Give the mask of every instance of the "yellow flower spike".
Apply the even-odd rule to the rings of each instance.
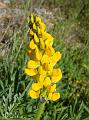
[[[55,101],[59,99],[60,98],[60,94],[58,93],[53,93],[52,96],[51,100]]]
[[[51,46],[46,46],[45,52],[50,58],[55,52],[55,51],[53,47]]]
[[[38,83],[33,83],[32,86],[32,90],[37,91],[41,89],[41,85]]]
[[[36,30],[37,28],[35,22],[33,25],[33,29]]]
[[[46,76],[46,72],[41,65],[38,69],[39,74],[43,76]]]
[[[34,35],[34,40],[37,44],[39,42],[39,38],[37,36],[35,32]]]
[[[29,68],[34,68],[32,69],[39,67],[40,66],[40,62],[31,60],[29,60],[27,64],[28,69]]]
[[[33,14],[31,14],[31,18],[30,18],[32,23],[34,23],[34,18]]]
[[[42,64],[47,63],[49,63],[49,59],[48,55],[44,54],[41,60],[41,62]]]
[[[43,49],[45,48],[45,44],[42,38],[40,38],[40,48]]]
[[[51,85],[47,87],[47,88],[50,93],[52,93],[56,91],[56,84],[52,85]]]
[[[46,87],[51,84],[51,81],[49,77],[46,77],[44,81],[44,86]]]
[[[62,73],[60,69],[53,69],[52,77],[51,81],[53,82],[51,83],[56,83],[61,80],[62,76]]]
[[[29,46],[31,49],[35,49],[36,47],[36,45],[33,40],[31,40]]]
[[[30,57],[30,59],[27,64],[27,68],[25,68],[25,73],[33,78],[35,83],[32,84],[32,87],[30,91],[29,89],[28,95],[32,97],[34,99],[36,99],[42,96],[43,96],[45,100],[50,100],[55,101],[60,98],[60,94],[58,93],[56,93],[56,83],[62,78],[62,74],[60,69],[53,68],[56,63],[61,59],[61,53],[59,52],[55,52],[54,48],[52,47],[53,43],[53,39],[54,39],[50,34],[45,31],[46,30],[46,26],[45,23],[43,23],[40,17],[36,16],[33,16],[31,13],[30,20],[31,23],[29,23],[30,27],[29,34],[31,40],[29,44],[28,53]]]
[[[35,50],[36,58],[37,60],[41,60],[42,56],[41,52],[39,50],[37,46]]]
[[[30,76],[33,76],[37,74],[37,70],[35,69],[31,69],[25,68],[25,73]]]
[[[29,96],[33,98],[34,99],[40,98],[39,97],[39,91],[35,92],[34,90],[29,90],[28,95]]]

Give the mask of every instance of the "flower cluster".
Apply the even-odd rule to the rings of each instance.
[[[53,46],[52,48],[53,42],[53,38],[50,34],[46,32],[46,26],[43,22],[41,18],[37,16],[31,14],[29,18],[29,25],[30,29],[29,30],[30,41],[28,49],[28,53],[30,57],[30,60],[28,60],[27,65],[27,67],[25,69],[25,73],[30,76],[34,79],[34,82],[28,92],[28,95],[34,99],[36,99],[42,97],[46,100],[50,100],[55,101],[60,98],[60,94],[56,92],[56,83],[61,80],[62,76],[61,70],[59,68],[55,68],[56,63],[61,59],[61,53],[54,50]]]

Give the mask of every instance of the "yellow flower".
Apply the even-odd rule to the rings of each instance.
[[[41,60],[42,56],[41,52],[39,50],[37,46],[35,50],[36,58],[37,60]]]
[[[48,91],[48,92],[52,93],[56,91],[56,84],[52,85],[50,85],[47,87]]]
[[[46,76],[46,72],[41,65],[38,69],[39,74],[43,76]]]
[[[25,68],[25,73],[30,76],[33,76],[37,74],[37,70],[35,69],[31,69]]]
[[[52,64],[46,63],[45,64],[44,62],[43,67],[46,71],[50,71],[50,73],[53,69],[53,68]]]
[[[62,73],[60,69],[53,69],[52,76],[52,80],[51,78],[52,83],[56,83],[61,80],[62,76]]]
[[[53,42],[53,38],[54,39],[49,33],[45,33],[46,38],[47,38],[45,42],[46,46],[52,46]]]
[[[51,84],[51,81],[49,77],[46,77],[44,81],[44,86],[46,87]]]
[[[46,46],[45,52],[50,58],[55,52],[55,51],[53,47],[51,46]]]
[[[48,98],[50,100],[55,101],[59,99],[60,98],[60,94],[58,93],[49,93]]]
[[[40,48],[43,49],[45,48],[45,46],[44,42],[42,38],[40,38]]]
[[[35,83],[32,84],[31,90],[29,90],[28,95],[34,99],[36,99],[40,97],[40,96],[44,97],[45,100],[50,100],[55,101],[60,98],[60,94],[58,93],[56,93],[56,83],[62,78],[62,74],[60,69],[56,68],[54,68],[54,66],[61,58],[61,53],[59,52],[55,52],[55,49],[52,47],[53,43],[53,39],[54,39],[50,34],[45,31],[46,30],[46,26],[43,22],[40,17],[36,16],[33,16],[31,13],[30,20],[31,23],[29,23],[30,28],[29,32],[30,40],[31,40],[29,44],[28,52],[30,59],[27,63],[27,68],[25,68],[25,73],[33,78]]]
[[[37,44],[39,42],[39,38],[37,36],[35,32],[34,35],[34,40]]]
[[[52,100],[52,93],[49,93],[48,95],[48,99],[51,100]]]
[[[42,64],[47,63],[49,63],[49,59],[48,55],[44,54],[41,60],[41,62]]]
[[[31,60],[29,60],[27,64],[28,69],[29,68],[34,68],[32,69],[39,67],[40,66],[40,62]]]
[[[28,95],[29,96],[33,98],[33,99],[37,99],[39,96],[39,91],[35,92],[34,90],[29,90]]]
[[[45,76],[43,75],[39,75],[38,80],[37,80],[41,87],[43,87],[43,83]]]
[[[41,23],[41,18],[37,16],[36,16],[35,20],[37,20],[35,21]]]
[[[33,83],[32,86],[32,90],[37,91],[41,89],[41,85],[38,83]]]
[[[52,98],[53,101],[55,101],[59,99],[60,98],[60,94],[58,93],[53,93]]]
[[[35,49],[36,47],[36,45],[33,40],[31,40],[29,46],[31,49]]]
[[[33,25],[33,29],[36,30],[37,28],[35,22]]]
[[[32,37],[34,35],[34,31],[33,33],[32,29],[30,29],[29,33]]]
[[[51,58],[50,56],[50,63],[54,65],[53,66],[61,59],[61,53],[59,52],[55,52]]]
[[[45,30],[46,29],[46,25],[42,22],[40,22],[40,29]]]

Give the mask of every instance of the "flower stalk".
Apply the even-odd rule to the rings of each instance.
[[[45,102],[40,102],[38,108],[38,109],[35,120],[40,120],[45,108]]]

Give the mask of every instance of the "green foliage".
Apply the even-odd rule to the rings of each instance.
[[[56,16],[56,21],[53,28],[53,29],[49,31],[54,35],[55,39],[54,47],[62,53],[62,58],[60,62],[57,65],[62,67],[61,68],[63,73],[63,77],[59,84],[58,83],[57,90],[61,92],[61,97],[59,101],[46,103],[45,110],[43,114],[41,119],[44,120],[89,120],[89,66],[89,14],[89,1],[87,0],[46,0],[45,2],[44,0],[44,5],[48,6],[51,4],[53,8],[55,7],[59,7],[60,9],[60,13],[57,12],[55,16]],[[16,29],[13,36],[10,39],[10,52],[0,59],[0,120],[11,120],[9,119],[18,120],[26,120],[24,119],[30,120],[34,120],[36,114],[38,109],[38,102],[40,101],[34,100],[33,100],[27,96],[27,92],[30,87],[32,83],[32,80],[24,74],[24,68],[26,64],[28,58],[27,57],[27,46],[29,41],[27,35],[28,25],[27,27],[27,22],[26,20],[23,24],[21,29]],[[24,6],[25,8],[25,3]]]

